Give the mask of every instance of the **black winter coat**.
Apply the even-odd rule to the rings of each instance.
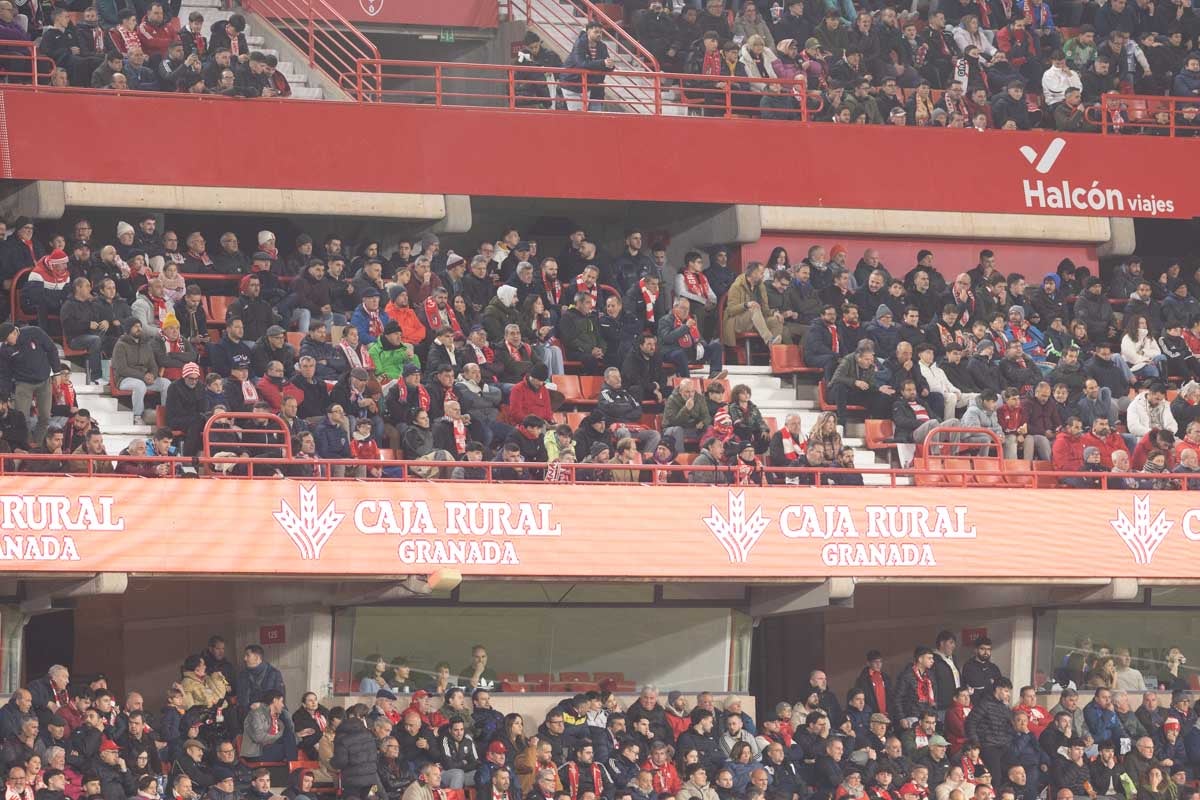
[[[339,727],[337,735],[334,739],[334,751],[330,762],[332,767],[339,771],[342,786],[360,789],[381,783],[378,772],[378,749],[374,736],[361,721],[348,720]]]
[[[57,348],[47,334],[39,327],[31,325],[20,329],[16,345],[0,344],[0,393],[11,394],[17,383],[38,384],[48,380],[51,375],[59,369],[60,363]]]

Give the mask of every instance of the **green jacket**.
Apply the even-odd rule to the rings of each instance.
[[[666,399],[662,423],[664,427],[682,426],[685,430],[702,430],[711,424],[711,417],[705,397],[698,392],[694,396],[692,409],[686,409],[684,398],[677,389]]]
[[[400,379],[405,366],[410,363],[420,366],[420,361],[410,345],[402,343],[399,347],[391,348],[381,336],[368,347],[368,353],[373,361],[376,373],[385,375],[392,379]]]

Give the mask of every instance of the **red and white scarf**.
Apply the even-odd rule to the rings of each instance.
[[[319,731],[324,732],[328,723],[324,715],[317,711],[311,714],[312,717],[317,726]]]
[[[241,386],[243,399],[246,404],[251,406],[259,400],[259,396],[254,384],[249,380],[241,381]]]
[[[481,365],[494,362],[494,352],[490,346],[479,347],[472,342],[468,341],[468,343],[473,350],[475,354],[477,364]]]
[[[595,286],[589,286],[584,280],[583,276],[576,277],[576,289],[577,293],[586,293],[591,295],[594,300],[598,300],[598,288]]]
[[[142,46],[141,41],[137,33],[136,29],[131,31],[122,26],[119,26],[113,29],[115,43],[123,54],[127,54],[132,50],[140,50]]]
[[[455,447],[457,455],[462,455],[466,453],[467,439],[467,431],[466,426],[461,419],[452,420]]]
[[[424,300],[424,308],[427,319],[434,330],[439,327],[451,327],[455,339],[462,339],[461,327],[456,315],[451,312],[448,306],[444,309],[438,309],[436,302],[432,296]]]
[[[182,338],[171,339],[164,335],[162,337],[166,353],[183,353],[182,345],[184,343]]]
[[[543,286],[547,299],[555,306],[561,305],[562,284],[556,277],[553,281],[549,281],[543,272],[542,277]]]
[[[415,388],[418,393],[418,401],[419,407],[423,410],[428,411],[431,404],[431,398],[426,388],[422,384],[418,384]],[[398,391],[400,402],[407,402],[408,398],[408,392],[410,387],[401,380],[398,384]]]
[[[364,306],[363,310],[368,319],[368,332],[370,336],[377,339],[383,334],[384,325],[380,314],[378,310],[374,311],[367,311]]]
[[[527,361],[531,360],[531,350],[528,345],[523,342],[515,346],[510,343],[506,340],[505,344],[511,358],[515,361]]]
[[[686,320],[681,320],[676,316],[674,317],[677,328],[686,325],[688,329],[688,333],[678,339],[678,345],[683,349],[687,349],[692,347],[700,341],[700,336],[696,322],[690,315]]]
[[[785,427],[779,429],[784,457],[789,463],[797,461],[806,451],[806,442],[797,442],[792,436],[789,431]]]
[[[643,298],[645,309],[645,315],[647,322],[652,324],[655,322],[654,307],[658,296],[657,292],[651,292],[648,287],[646,278],[639,279],[639,286]]]
[[[350,365],[351,369],[360,368],[373,372],[374,368],[373,360],[364,348],[351,346],[348,341],[343,339],[338,344],[344,352]]]
[[[702,272],[688,270],[683,273],[684,279],[688,292],[702,298],[709,298],[710,287],[706,277]]]

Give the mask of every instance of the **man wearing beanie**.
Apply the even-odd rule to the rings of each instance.
[[[37,405],[38,421],[30,437],[33,442],[41,442],[49,425],[52,400],[50,377],[61,368],[57,347],[40,327],[30,326],[19,329],[11,323],[0,324],[0,397],[14,396],[14,410],[28,417],[35,399]]]
[[[403,332],[398,322],[388,318],[381,337],[369,346],[368,352],[375,366],[375,371],[391,380],[398,380],[402,375],[404,367],[412,363],[420,368],[421,362],[411,346],[403,341]]]
[[[524,379],[513,387],[508,401],[508,421],[514,425],[522,423],[527,416],[536,416],[548,422],[553,415],[550,396],[549,369],[543,364],[539,363],[534,365]]]
[[[144,334],[142,322],[131,317],[124,325],[126,332],[119,340],[114,350],[111,368],[114,381],[120,390],[132,392],[133,424],[138,425],[144,424],[145,397],[148,392],[158,392],[163,398],[170,387],[170,382],[165,378],[161,377],[150,338]]]
[[[183,454],[191,456],[197,453],[200,445],[203,426],[206,418],[207,404],[204,388],[200,383],[201,375],[199,366],[195,363],[188,363],[183,366],[180,379],[171,384],[167,392],[165,403],[167,425],[173,430],[183,430],[185,435]]]
[[[56,249],[49,254],[37,260],[22,290],[22,299],[24,304],[36,311],[39,328],[48,329],[48,316],[58,315],[64,300],[67,296],[67,287],[70,282],[69,257],[62,249]]]

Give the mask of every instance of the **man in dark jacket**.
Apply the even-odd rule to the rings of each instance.
[[[598,398],[597,409],[618,439],[630,436],[636,439],[642,453],[648,456],[652,455],[661,437],[659,433],[652,428],[641,426],[642,405],[632,393],[623,388],[621,372],[616,368],[612,367],[605,370],[603,387]]]
[[[973,694],[987,693],[1003,678],[999,667],[991,661],[992,643],[988,637],[982,637],[975,642],[975,656],[962,665],[962,685],[971,690]],[[1011,682],[1008,687],[1011,691]],[[1032,433],[1032,424],[1030,428]]]
[[[593,21],[588,23],[584,31],[580,33],[571,51],[564,62],[564,68],[587,71],[586,81],[588,100],[587,109],[602,110],[604,94],[604,72],[615,69],[615,60],[611,58],[606,44],[602,41],[604,33],[602,24]],[[568,110],[579,111],[585,108],[582,96],[584,89],[584,72],[561,74],[559,86],[566,100]]]
[[[226,324],[237,318],[243,322],[244,336],[251,341],[256,341],[265,335],[267,329],[280,321],[280,317],[266,300],[261,298],[261,280],[256,273],[242,277],[239,287],[241,293],[238,299],[227,308]]]
[[[245,325],[241,318],[235,317],[229,320],[221,339],[211,345],[208,349],[211,371],[228,378],[235,362],[249,365],[252,355],[250,348],[244,339]]]
[[[642,402],[651,402],[662,403],[668,391],[666,375],[661,357],[657,353],[657,336],[651,332],[644,332],[640,337],[638,346],[626,356],[621,371],[622,382],[632,396]]]
[[[1010,707],[1012,684],[1007,678],[998,677],[992,682],[991,691],[979,691],[973,695],[976,699],[966,723],[966,732],[969,737],[979,742],[981,747],[981,756],[992,775],[1003,775],[1005,753],[1013,737],[1012,713]]]
[[[200,382],[200,368],[194,363],[188,363],[182,369],[181,378],[172,383],[166,394],[165,406],[168,426],[174,431],[184,431],[183,455],[194,455],[198,453],[201,445],[203,427],[207,416],[207,400],[204,389]]]
[[[559,329],[560,337],[564,345],[567,359],[583,361],[583,374],[599,374],[606,359],[606,344],[598,330],[596,318],[593,314],[595,302],[590,294],[582,292],[576,295],[574,305],[566,310],[561,319]]]
[[[934,685],[934,690],[938,709],[943,712],[950,707],[957,689],[961,684],[958,667],[954,663],[953,656],[957,646],[957,640],[952,632],[944,630],[939,633],[935,641],[935,656],[932,676]]]
[[[691,727],[679,736],[676,748],[677,752],[686,752],[691,749],[697,749],[700,764],[714,775],[724,761],[724,755],[716,739],[712,734],[714,723],[713,712],[696,706],[691,713]]]
[[[654,687],[647,686],[642,688],[639,698],[635,703],[631,704],[626,713],[626,720],[631,729],[637,720],[644,718],[648,720],[655,739],[669,743],[673,742],[674,738],[671,727],[668,723],[665,710],[658,702],[658,693]]]
[[[103,335],[110,325],[102,320],[98,306],[92,301],[91,284],[87,277],[79,276],[72,283],[72,295],[62,304],[59,314],[64,336],[69,347],[87,351],[87,377],[89,382],[100,382],[101,374],[101,348]]]
[[[355,704],[348,712],[335,737],[331,766],[338,771],[343,794],[365,800],[375,785],[383,785],[378,774],[378,750],[375,738],[364,722],[369,710],[365,704]]]
[[[32,433],[32,441],[41,442],[49,425],[52,402],[50,377],[60,369],[60,363],[57,347],[42,329],[32,325],[19,329],[11,323],[0,324],[0,396],[14,395],[14,410],[23,414],[29,414],[35,399],[37,404],[38,422]]]
[[[257,340],[253,348],[251,362],[253,377],[261,377],[267,374],[267,365],[272,361],[278,361],[284,366],[284,379],[290,379],[294,372],[294,367],[296,360],[296,351],[286,339],[286,331],[278,325],[271,325],[266,331],[263,337]]]

